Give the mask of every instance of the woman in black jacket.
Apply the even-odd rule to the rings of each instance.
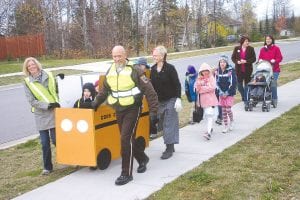
[[[254,49],[254,48],[249,45],[250,40],[248,37],[244,36],[240,38],[240,45],[235,47],[231,58],[232,60],[235,64],[235,68],[237,76],[238,84],[238,91],[239,91],[246,107],[248,106],[247,101],[248,103],[247,95],[247,91],[248,89],[247,84],[250,82],[253,69],[253,64],[256,60],[256,55]]]
[[[155,64],[151,68],[151,80],[153,87],[156,92],[158,96],[159,106],[158,113],[160,122],[159,123],[163,125],[163,138],[166,145],[166,150],[162,153],[161,159],[166,159],[170,158],[173,154],[174,150],[174,144],[179,144],[179,125],[178,112],[182,109],[181,100],[181,85],[178,76],[177,72],[174,66],[166,62],[167,51],[164,46],[157,46],[153,51],[153,57]]]

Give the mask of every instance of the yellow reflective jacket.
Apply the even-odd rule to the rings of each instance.
[[[25,82],[28,87],[36,99],[43,102],[50,103],[59,102],[56,89],[56,83],[53,75],[51,72],[47,72],[48,78],[48,88],[46,88],[40,83],[36,81],[30,81],[28,76],[25,78]]]
[[[124,69],[118,73],[115,64],[112,65],[108,72],[106,76],[106,80],[111,90],[111,92],[108,96],[107,100],[108,104],[113,105],[117,103],[118,101],[121,106],[129,106],[134,104],[135,100],[134,96],[140,94],[141,92],[132,79],[131,75],[133,70],[132,65],[133,64],[129,63],[124,67]]]

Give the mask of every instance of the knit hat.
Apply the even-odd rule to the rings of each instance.
[[[202,63],[199,70],[199,73],[206,70],[211,71],[211,67],[206,63]]]
[[[219,63],[222,59],[223,60],[228,64],[229,59],[227,55],[221,55],[219,59]]]
[[[147,66],[145,67],[149,69],[150,67],[150,65],[148,65],[147,60],[146,58],[142,57],[140,57],[136,62],[137,65],[142,65]]]
[[[196,74],[196,70],[194,66],[193,65],[189,65],[187,69],[188,74]]]
[[[95,88],[93,84],[89,82],[87,84],[86,82],[83,86],[82,91],[85,91],[83,90],[88,89],[91,93],[92,99],[94,99],[96,94]]]

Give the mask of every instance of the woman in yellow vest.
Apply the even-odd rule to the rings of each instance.
[[[25,76],[24,82],[25,80],[24,87],[26,96],[32,108],[36,122],[36,126],[39,131],[42,146],[43,158],[43,168],[42,175],[46,175],[52,172],[53,168],[50,141],[50,137],[53,144],[55,145],[56,141],[55,136],[55,130],[54,109],[60,106],[58,102],[58,97],[56,89],[56,82],[51,72],[47,72],[43,70],[41,65],[34,57],[30,57],[25,60],[23,66],[23,72]]]

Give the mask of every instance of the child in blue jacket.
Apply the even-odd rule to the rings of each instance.
[[[185,93],[187,98],[189,102],[196,102],[197,96],[194,86],[197,78],[197,73],[195,67],[191,65],[189,65],[187,69],[187,71],[185,75],[186,79],[185,80]],[[192,107],[190,115],[190,124],[194,124],[192,117],[192,114],[194,110],[194,107]]]
[[[219,60],[219,66],[217,71],[216,74],[217,90],[219,95],[219,104],[222,108],[222,116],[224,124],[224,128],[222,132],[226,134],[229,130],[233,130],[233,114],[231,108],[233,106],[234,100],[234,96],[236,93],[236,88],[237,82],[235,70],[232,67],[228,62],[228,58],[226,55],[222,55]]]

